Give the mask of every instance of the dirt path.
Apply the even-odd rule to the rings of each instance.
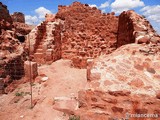
[[[40,67],[39,68],[39,74],[45,74],[48,78],[49,79],[45,82],[40,83],[36,82],[35,82],[33,86],[33,104],[35,105],[33,109],[30,109],[30,97],[29,93],[30,89],[29,83],[24,83],[26,84],[21,85],[13,92],[7,95],[4,95],[0,96],[0,120],[52,120],[68,120],[68,116],[66,115],[62,112],[57,111],[53,109],[53,102],[54,102],[53,98],[58,97],[77,97],[77,94],[79,90],[84,88],[86,84],[87,80],[86,79],[86,70],[84,69],[80,69],[72,68],[71,66],[71,62],[67,60],[59,60],[50,65],[44,65]],[[35,81],[39,81],[38,77]]]

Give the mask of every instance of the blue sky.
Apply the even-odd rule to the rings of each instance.
[[[160,1],[158,0],[77,0],[82,3],[86,3],[92,6],[95,6],[100,9],[104,12],[109,12],[113,11],[116,12],[117,15],[121,12],[125,10],[133,9],[134,10],[138,13],[146,16],[146,17],[151,23],[158,33],[160,33]],[[29,24],[37,24],[43,20],[44,20],[44,15],[47,13],[56,13],[58,8],[58,5],[69,5],[76,0],[0,0],[3,3],[8,6],[10,13],[17,12],[23,12],[25,15],[26,22]]]

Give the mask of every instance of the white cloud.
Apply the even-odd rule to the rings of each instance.
[[[33,24],[38,22],[39,21],[37,16],[26,15],[25,18],[26,23],[29,24]]]
[[[105,13],[107,11],[104,9],[102,9],[102,13]]]
[[[157,26],[153,26],[157,33],[160,35],[160,23],[157,28]]]
[[[144,13],[142,14],[146,16],[148,20],[151,20],[149,21],[153,23],[153,26],[158,33],[160,34],[160,5],[155,5],[153,6],[146,6],[139,11],[143,12]]]
[[[107,0],[104,4],[103,2],[99,7],[101,9],[103,9],[109,6],[109,2]]]
[[[144,2],[139,0],[115,0],[111,5],[112,11],[117,12],[115,13],[120,13],[127,10],[134,8],[140,7],[144,6]]]
[[[107,1],[103,3],[99,6],[98,6],[95,4],[89,4],[90,7],[95,7],[102,10],[102,13],[106,12],[106,8],[109,7],[110,3],[109,5],[109,1]]]
[[[140,11],[142,11],[145,16],[150,20],[152,20],[158,23],[160,23],[160,5],[156,5],[154,6],[147,6],[141,9]]]
[[[40,7],[34,10],[35,14],[34,16],[28,15],[25,16],[25,20],[27,24],[37,24],[42,21],[44,20],[46,14],[51,14],[53,13],[49,10],[43,7]]]
[[[89,4],[90,7],[94,7],[98,8],[97,5],[93,4]]]
[[[53,13],[49,10],[43,7],[40,7],[35,10],[35,11],[40,19],[44,19],[46,14],[49,14]]]

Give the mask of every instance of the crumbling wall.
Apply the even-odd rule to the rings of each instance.
[[[122,46],[112,53],[108,55],[99,57],[96,59],[88,61],[87,75],[88,83],[85,88],[85,90],[80,91],[78,94],[79,108],[77,114],[80,115],[82,120],[86,120],[91,119],[96,120],[111,119],[111,120],[115,119],[126,118],[126,114],[160,114],[160,99],[159,95],[160,75],[160,49],[159,45],[154,45],[148,44],[146,45],[138,44],[130,44]],[[154,48],[155,51],[151,51],[147,52],[149,48]],[[143,120],[146,120],[145,116]],[[135,120],[135,118],[132,119]]]
[[[29,50],[29,45],[30,47],[30,51],[31,53],[34,57],[34,61],[35,61],[39,64],[43,64],[50,63],[59,59],[61,59],[61,35],[63,26],[60,19],[59,21],[58,19],[53,22],[54,21],[45,21],[40,24],[29,33],[27,40],[27,46]],[[30,45],[29,44],[30,42]]]
[[[19,12],[15,12],[10,16],[12,17],[12,21],[15,22],[25,23],[25,18],[23,13]]]
[[[11,29],[12,27],[12,19],[10,15],[8,9],[7,11],[7,6],[2,4],[0,1],[0,32],[1,34],[1,29],[8,30],[6,29]]]
[[[24,62],[21,56],[18,56],[8,61],[6,65],[4,65],[5,70],[5,74],[10,76],[12,80],[13,78],[14,80],[17,79],[23,78],[22,77],[24,74]]]
[[[56,13],[56,18],[60,18],[60,19],[64,20],[64,26],[62,38],[62,58],[68,59],[72,59],[74,67],[85,68],[86,66],[86,60],[89,58],[95,58],[101,55],[102,54],[106,54],[110,53],[114,50],[116,49],[117,34],[118,28],[118,17],[115,16],[114,13],[109,14],[102,14],[101,11],[94,7],[94,8],[90,7],[86,4],[82,4],[78,2],[74,2],[72,5],[68,6],[59,6],[58,10],[59,10],[57,14]]]
[[[17,22],[13,22],[13,27],[14,25],[15,31],[16,33],[24,36],[30,33],[31,31],[35,26],[34,25],[30,25],[23,23]]]
[[[47,59],[50,60],[53,58],[53,60],[61,59],[60,58],[72,60],[73,66],[80,68],[86,68],[88,59],[96,58],[101,55],[112,53],[114,50],[123,45],[131,43],[139,43],[137,44],[145,43],[149,44],[150,43],[159,43],[159,37],[154,30],[148,21],[143,17],[131,10],[121,13],[120,16],[115,16],[114,12],[105,14],[103,13],[95,7],[91,7],[86,4],[82,4],[79,2],[75,2],[69,6],[63,6],[61,4],[58,8],[58,13],[55,15],[46,15],[46,20],[35,28],[32,33],[35,38],[31,41],[32,46],[31,50],[34,54],[38,48],[40,51],[47,50]],[[44,59],[45,55],[41,54],[40,57]],[[42,29],[46,27],[47,25],[47,30],[40,30]],[[54,36],[49,32],[53,30]],[[60,23],[63,21],[64,22],[61,26]],[[49,56],[53,55],[53,57]]]
[[[53,31],[54,39],[53,43],[54,47],[53,52],[53,61],[55,61],[61,59],[62,53],[62,48],[61,37],[61,33],[63,26],[62,24],[58,24],[56,25],[55,26],[55,30]]]
[[[11,59],[1,60],[0,58],[0,93],[4,93],[4,89],[15,80],[19,80],[20,79],[25,75],[24,70],[24,63],[23,56],[19,55],[20,56],[13,56],[15,57]]]
[[[133,43],[139,43],[139,44],[143,43],[147,43],[147,44],[151,42],[153,43],[157,43],[159,38],[159,36],[155,31],[147,19],[143,16],[139,15],[135,12],[132,10],[128,10],[130,11],[125,11],[121,13],[119,17],[118,28],[117,46],[118,47],[119,47],[126,44]]]
[[[42,40],[46,34],[46,22],[45,21],[43,22],[38,25],[33,29],[32,30],[27,36],[26,45],[28,48],[28,50],[30,45],[30,50],[31,54],[34,54],[35,53],[37,48],[38,48],[38,44],[39,46]]]

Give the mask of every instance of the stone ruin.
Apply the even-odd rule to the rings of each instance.
[[[101,55],[106,55],[111,53],[119,47],[126,44],[135,43],[141,44],[144,43],[148,44],[151,43],[155,43],[155,44],[159,42],[159,36],[152,27],[150,23],[144,18],[131,10],[124,12],[122,12],[119,16],[115,16],[114,12],[110,13],[103,13],[95,7],[90,7],[86,4],[82,4],[78,2],[75,2],[69,6],[58,6],[58,13],[55,15],[46,15],[46,20],[33,29],[28,36],[28,38],[31,42],[31,52],[35,61],[40,64],[42,64],[57,60],[58,59],[68,59],[72,60],[74,67],[83,68],[87,68],[87,60],[95,58]]]
[[[140,114],[153,113],[158,114],[160,113],[159,94],[159,84],[160,75],[159,77],[160,53],[160,37],[153,28],[147,19],[131,10],[122,12],[119,16],[115,16],[114,12],[110,13],[103,13],[95,7],[90,7],[86,4],[82,4],[78,2],[75,2],[69,6],[58,6],[58,13],[55,15],[46,15],[46,20],[33,29],[28,36],[28,43],[30,39],[31,46],[32,60],[40,65],[45,64],[49,64],[59,59],[68,59],[72,60],[72,66],[80,68],[87,68],[87,78],[89,83],[86,86],[86,88],[78,93],[78,108],[73,111],[69,109],[67,110],[60,107],[57,110],[64,111],[69,114],[72,113],[81,117],[82,120],[86,120],[90,119],[95,120],[104,120],[109,119],[113,120],[115,115],[116,116],[123,119],[125,113],[136,113]]]
[[[26,23],[25,22],[25,18],[23,13],[19,12],[13,12],[15,13],[11,14],[12,20],[14,22]]]
[[[2,4],[0,1],[0,34],[2,29],[6,30],[9,29],[9,31],[12,27],[12,19],[10,15],[9,16],[9,11],[7,10],[7,6]]]
[[[139,15],[132,10],[122,12],[119,16],[115,16],[114,12],[110,13],[103,13],[99,10],[86,4],[82,4],[78,2],[75,2],[69,6],[58,6],[58,13],[54,15],[48,14],[45,21],[36,26],[26,37],[26,41],[22,44],[14,37],[14,33],[11,26],[13,21],[8,13],[5,22],[0,18],[1,24],[0,30],[2,30],[1,35],[1,46],[0,67],[5,66],[0,71],[0,78],[7,79],[11,78],[14,79],[21,79],[25,74],[28,78],[30,76],[29,69],[30,64],[25,57],[29,55],[24,53],[26,50],[30,52],[30,58],[32,60],[31,67],[32,78],[34,79],[37,75],[37,65],[50,64],[55,61],[61,59],[68,59],[72,60],[72,66],[80,68],[87,68],[87,78],[89,83],[87,84],[86,88],[78,93],[78,97],[79,103],[78,110],[73,111],[73,113],[81,116],[82,120],[87,120],[90,118],[97,120],[111,119],[115,116],[124,117],[123,115],[127,112],[132,113],[160,113],[159,94],[159,85],[160,73],[159,69],[160,65],[160,37],[153,28],[147,19]],[[7,14],[6,6],[0,4]],[[12,71],[13,65],[16,66]],[[16,65],[20,62],[20,66]],[[3,86],[4,82],[0,85]],[[15,74],[19,76],[14,76]]]
[[[10,84],[13,80],[17,80],[22,78],[24,75],[24,62],[26,59],[26,55],[27,53],[24,48],[25,45],[23,43],[25,40],[25,35],[29,33],[31,31],[32,27],[30,27],[26,24],[24,22],[24,15],[21,13],[14,13],[14,15],[10,15],[8,9],[7,11],[7,6],[3,5],[0,1],[0,93],[4,93],[4,88]],[[15,22],[14,18],[18,17],[16,22]],[[21,25],[23,25],[24,27],[21,26],[19,29],[20,24]],[[17,24],[17,27],[16,25]]]

